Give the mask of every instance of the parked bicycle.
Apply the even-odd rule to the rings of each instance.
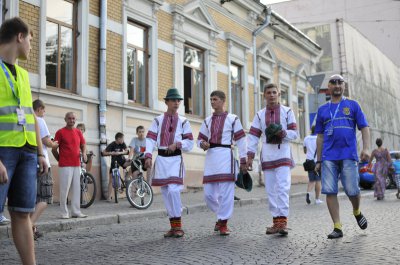
[[[82,208],[86,208],[90,207],[93,203],[95,199],[96,193],[96,184],[95,179],[91,173],[87,172],[84,166],[84,162],[82,156],[81,157],[81,163],[80,184],[81,188],[80,197],[80,207]],[[94,154],[89,152],[88,156],[94,156]]]

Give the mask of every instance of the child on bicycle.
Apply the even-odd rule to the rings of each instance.
[[[137,137],[132,138],[132,139],[129,145],[129,159],[132,159],[133,156],[139,154],[144,153],[146,149],[146,145],[145,130],[144,126],[140,125],[136,128],[136,133]],[[140,169],[135,167],[131,169],[132,173],[132,177],[135,178],[138,176],[139,172]],[[150,169],[148,170],[144,167],[142,167],[143,171],[147,171],[147,181],[149,178],[149,173]],[[143,158],[139,160],[141,160],[142,165],[144,165],[144,158]]]
[[[117,163],[118,167],[123,167],[124,169],[130,165],[130,161],[125,158],[124,155],[128,155],[129,151],[124,141],[124,134],[120,132],[118,132],[115,136],[115,141],[114,141],[107,146],[105,150],[102,151],[102,155],[105,156],[111,156],[111,162],[109,174],[108,197],[108,201],[112,201],[113,188],[112,183],[112,170],[115,166],[115,160]]]

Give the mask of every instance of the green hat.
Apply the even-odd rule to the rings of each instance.
[[[167,94],[165,98],[164,99],[164,100],[175,99],[183,100],[182,96],[179,93],[178,89],[176,88],[170,88],[167,92]]]
[[[237,179],[235,183],[238,187],[244,189],[249,192],[253,189],[252,188],[253,184],[252,179],[249,173],[247,172],[245,173],[242,171],[241,170],[237,176]]]

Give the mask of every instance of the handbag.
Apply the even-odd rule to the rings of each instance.
[[[315,170],[316,164],[313,158],[312,160],[306,159],[306,160],[303,164],[304,170],[307,171],[313,171]],[[315,150],[314,158],[315,158],[317,150],[316,152]]]

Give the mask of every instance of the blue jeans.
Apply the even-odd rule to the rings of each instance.
[[[310,182],[319,181],[321,181],[321,178],[320,173],[318,173],[314,171],[308,171],[308,177]]]
[[[6,147],[0,147],[0,160],[6,168],[8,176],[8,181],[6,184],[0,185],[0,213],[4,211],[4,205],[8,195],[8,207],[9,211],[22,212],[33,212],[35,208],[37,188],[37,154],[35,153],[28,152],[22,148]]]
[[[332,161],[326,160],[322,162],[322,194],[338,194],[338,181],[340,177],[340,179],[344,189],[347,196],[352,197],[360,195],[359,181],[358,166],[358,162],[354,160],[342,160]]]

